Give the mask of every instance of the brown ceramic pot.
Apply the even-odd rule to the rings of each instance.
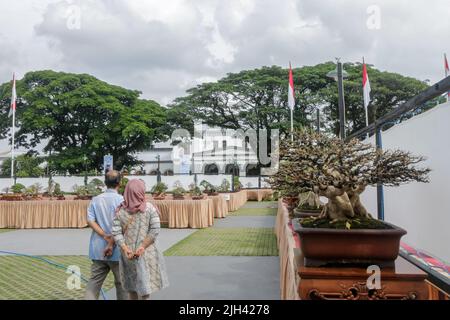
[[[318,228],[306,228],[302,227],[298,220],[294,219],[292,223],[294,230],[299,234],[301,250],[305,258],[305,266],[320,266],[334,264],[365,264],[363,265],[377,264],[381,266],[392,266],[399,254],[400,240],[407,232],[403,229],[394,225],[384,222],[393,229],[372,229],[350,230]]]

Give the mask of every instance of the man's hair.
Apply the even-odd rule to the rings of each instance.
[[[121,175],[118,171],[114,170],[109,170],[105,175],[105,183],[108,189],[109,188],[115,188],[120,185],[121,179]]]

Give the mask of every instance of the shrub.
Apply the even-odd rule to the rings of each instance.
[[[21,193],[25,191],[26,187],[23,184],[17,183],[15,184],[11,187],[11,191],[15,194]]]

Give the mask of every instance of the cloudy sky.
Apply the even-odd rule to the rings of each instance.
[[[274,64],[286,67],[290,60],[294,66],[312,65],[340,57],[345,61],[360,61],[364,55],[367,61],[379,68],[435,82],[444,77],[443,52],[450,52],[450,3],[446,0],[196,0],[0,0],[0,82],[9,81],[14,70],[21,78],[27,71],[47,69],[79,73],[88,73],[111,83],[143,91],[143,96],[165,104],[200,82],[216,80],[231,72]]]

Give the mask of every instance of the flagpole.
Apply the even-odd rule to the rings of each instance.
[[[13,74],[13,87],[12,91],[13,93],[11,99],[12,99],[11,103],[12,113],[12,138],[11,157],[11,175],[12,183],[14,186],[15,182],[14,180],[15,174],[14,166],[15,158],[15,107],[13,107],[15,102],[14,99],[17,99],[13,96],[14,94],[15,78],[15,74]]]
[[[294,133],[293,118],[293,110],[294,109],[290,108],[290,112],[291,128],[291,140],[293,143],[294,139],[294,135],[293,137]]]
[[[446,53],[444,53],[444,57],[445,69],[445,77],[448,77],[449,70],[448,67],[448,62],[447,58]],[[447,95],[447,102],[449,102],[450,100],[450,92],[448,92]]]

